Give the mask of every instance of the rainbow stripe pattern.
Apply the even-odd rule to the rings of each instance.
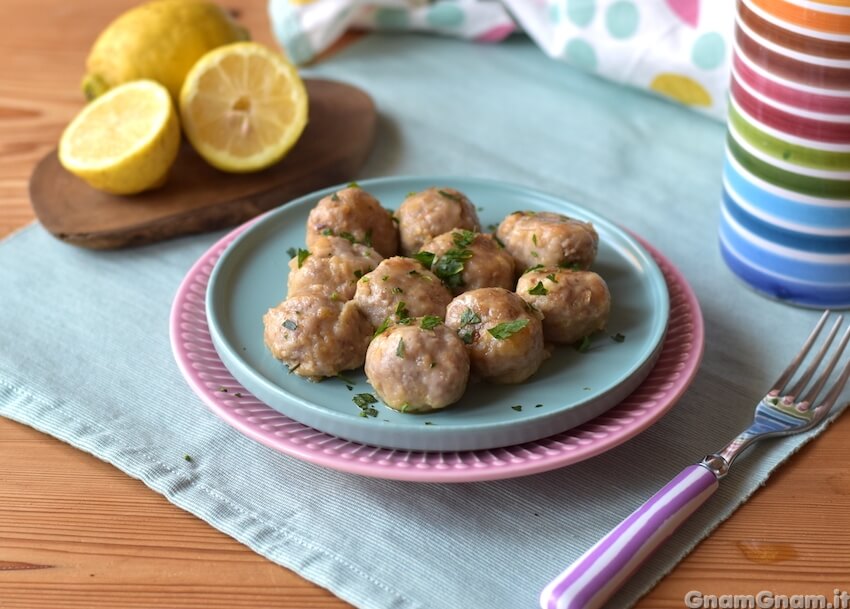
[[[820,308],[850,308],[850,0],[737,0],[720,226],[720,251],[731,270],[759,291],[791,303]]]

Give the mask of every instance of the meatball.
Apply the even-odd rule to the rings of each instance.
[[[435,254],[431,268],[442,279],[455,295],[470,290],[486,287],[500,287],[511,290],[514,286],[514,262],[512,256],[498,244],[491,235],[471,232],[467,230],[460,229],[446,233],[434,238],[423,246],[422,251]]]
[[[596,256],[598,244],[598,236],[592,224],[574,219],[552,212],[541,212],[521,211],[512,213],[504,219],[497,229],[496,235],[515,260],[518,272],[541,265],[545,267],[558,266],[569,268],[586,269],[590,267]]]
[[[357,283],[354,300],[361,311],[374,327],[379,327],[388,319],[400,319],[430,315],[444,318],[447,304],[451,301],[451,294],[433,273],[425,269],[416,260],[400,257],[392,257],[383,261],[371,272],[361,278]]]
[[[546,340],[557,343],[572,343],[605,328],[610,310],[611,300],[606,282],[595,272],[573,271],[552,267],[528,272],[520,277],[517,286],[517,294],[543,314],[543,330]]]
[[[366,356],[365,370],[367,378],[383,401],[393,409],[411,413],[438,410],[460,399],[466,389],[470,366],[469,357],[461,340],[436,317],[425,317],[413,320],[407,325],[395,325],[376,337],[369,346]]]
[[[373,248],[360,244],[353,243],[343,237],[322,237],[315,238],[306,258],[295,257],[289,262],[288,297],[306,293],[315,292],[328,295],[337,300],[349,300],[353,298],[357,280],[375,268],[383,259]]]
[[[401,205],[395,215],[398,220],[402,253],[408,255],[418,252],[423,244],[435,237],[456,228],[480,231],[480,224],[474,206],[464,194],[452,188],[438,188],[434,187],[408,196]]]
[[[390,212],[382,207],[377,199],[367,192],[358,187],[348,187],[320,200],[308,216],[306,238],[307,247],[311,249],[315,241],[322,236],[342,236],[364,244],[373,246],[384,257],[396,255],[398,248],[398,231]]]
[[[291,372],[315,380],[336,375],[341,371],[357,368],[363,364],[373,329],[353,303],[336,301],[327,296],[315,294],[306,294],[289,298],[267,312],[264,316],[264,341],[274,357],[288,366]]]
[[[486,380],[496,383],[507,384],[520,383],[535,373],[548,354],[545,348],[540,315],[521,298],[514,293],[502,288],[483,288],[464,293],[454,299],[447,308],[446,325],[457,331],[458,335],[466,345],[469,352],[472,371]]]

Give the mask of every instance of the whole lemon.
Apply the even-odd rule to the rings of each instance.
[[[175,101],[178,97],[185,76],[196,61],[208,51],[225,44],[250,39],[248,31],[239,25],[218,5],[201,0],[155,0],[133,8],[121,15],[101,33],[92,48],[86,62],[87,72],[82,83],[83,92],[89,100],[124,82],[141,79],[151,79],[164,85]]]

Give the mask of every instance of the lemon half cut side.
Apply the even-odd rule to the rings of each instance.
[[[260,170],[277,162],[294,146],[306,126],[308,110],[308,96],[296,68],[282,55],[254,42],[240,42],[217,48],[204,55],[191,69],[182,87],[180,98],[180,112],[185,134],[197,152],[214,167],[231,172],[248,172]]]
[[[96,189],[123,195],[133,194],[162,185],[177,155],[180,141],[180,126],[172,100],[166,88],[150,79],[129,82],[112,89],[83,108],[64,131],[59,144],[59,161],[66,169],[84,180]]]

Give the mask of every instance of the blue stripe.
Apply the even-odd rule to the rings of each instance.
[[[850,237],[825,236],[808,234],[789,230],[764,221],[759,218],[755,217],[739,206],[724,187],[722,196],[727,209],[732,217],[750,232],[775,244],[794,249],[821,254],[850,254]]]
[[[720,247],[722,256],[730,270],[742,280],[767,296],[783,300],[793,304],[821,309],[826,308],[840,309],[845,308],[850,308],[850,280],[845,286],[822,286],[798,283],[790,279],[779,279],[754,268],[738,258],[735,254],[728,251],[725,245],[721,242]]]
[[[830,264],[806,261],[791,257],[787,257],[768,250],[744,237],[729,225],[725,219],[721,217],[720,226],[720,234],[743,259],[770,272],[780,275],[790,280],[804,281],[842,286],[846,289],[850,289],[850,264]]]
[[[746,172],[738,172],[727,159],[724,164],[724,175],[732,189],[744,200],[754,207],[772,216],[792,223],[815,228],[841,229],[850,231],[850,200],[844,207],[830,207],[798,202],[772,193],[764,190],[750,181]]]

